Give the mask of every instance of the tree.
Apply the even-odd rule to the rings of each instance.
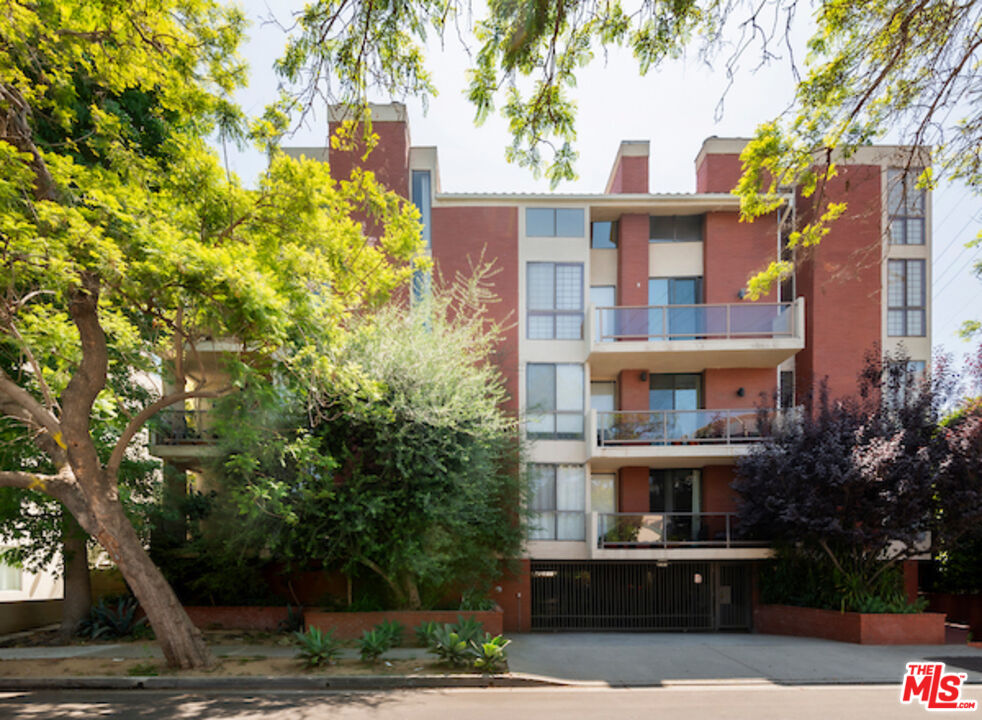
[[[959,429],[937,425],[955,384],[944,366],[936,367],[933,380],[916,380],[909,371],[906,357],[889,355],[883,360],[871,352],[860,380],[858,396],[830,403],[823,391],[815,409],[775,425],[773,436],[739,460],[734,488],[739,495],[739,520],[742,531],[802,549],[812,557],[824,556],[834,567],[854,598],[872,595],[878,578],[902,560],[928,551],[924,538],[953,540],[982,521],[981,445],[975,421]]]
[[[418,610],[461,590],[485,596],[501,571],[501,562],[516,559],[524,538],[521,512],[527,493],[519,459],[517,420],[501,408],[506,396],[502,376],[491,360],[501,327],[487,318],[478,276],[464,289],[439,291],[407,308],[393,304],[358,322],[331,365],[351,369],[357,388],[354,393],[335,383],[308,386],[307,392],[266,383],[224,401],[227,415],[218,428],[229,450],[224,461],[221,497],[232,504],[234,536],[227,539],[236,555],[265,553],[300,565],[313,562],[351,574],[366,570],[385,582],[394,605]]]
[[[420,237],[416,211],[378,186],[369,172],[335,184],[324,164],[274,156],[256,191],[245,191],[223,171],[204,140],[216,127],[228,137],[243,135],[241,116],[226,96],[245,76],[235,52],[244,25],[241,13],[206,0],[168,0],[146,7],[120,2],[77,1],[8,6],[0,39],[0,279],[3,291],[0,315],[5,342],[18,348],[16,370],[0,373],[0,410],[20,425],[47,464],[6,466],[0,473],[0,486],[37,491],[61,503],[117,565],[145,611],[170,666],[195,667],[209,662],[206,646],[150,558],[122,506],[119,475],[133,440],[162,408],[193,399],[219,396],[231,389],[208,385],[199,369],[197,347],[203,339],[235,339],[253,362],[292,364],[338,340],[349,312],[384,300],[410,276]],[[171,388],[126,418],[113,442],[96,441],[97,414],[104,408],[125,414],[128,410],[107,378],[113,374]],[[385,231],[370,241],[351,213],[375,219]]]
[[[475,45],[468,92],[479,124],[499,105],[514,137],[505,157],[538,172],[543,169],[553,185],[575,177],[576,85],[578,70],[612,47],[629,47],[642,75],[689,50],[733,76],[745,54],[758,51],[760,64],[778,61],[783,53],[798,80],[794,99],[782,117],[762,122],[743,154],[744,174],[736,189],[746,221],[771,212],[783,204],[782,187],[797,185],[813,204],[810,220],[791,234],[788,245],[804,253],[827,233],[827,224],[846,211],[846,204],[829,202],[823,192],[825,181],[836,174],[836,161],[895,130],[901,143],[934,146],[928,169],[922,154],[910,152],[907,163],[923,185],[933,186],[941,176],[964,180],[977,195],[982,189],[982,101],[977,91],[982,50],[982,3],[977,0],[824,0],[804,7],[798,0],[723,2],[716,0],[676,0],[627,6],[618,0],[558,0],[540,3],[493,0],[482,15],[460,0],[423,0],[384,4],[369,0],[316,0],[298,14],[279,70],[289,87],[277,106],[282,110],[307,110],[320,98],[351,105],[353,118],[361,118],[369,93],[429,95],[437,92],[424,63],[427,34],[451,34]],[[792,32],[797,14],[811,12],[815,20],[803,68],[796,61]],[[748,287],[752,299],[765,292],[794,266],[776,261],[763,270]]]

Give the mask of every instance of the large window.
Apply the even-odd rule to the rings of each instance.
[[[20,568],[6,564],[0,559],[0,591],[18,591],[22,589],[22,572]]]
[[[583,540],[585,536],[585,467],[581,465],[556,465],[534,464],[529,469],[533,492],[531,502],[531,516],[529,538],[533,540]]]
[[[585,220],[584,210],[580,208],[526,208],[526,236],[533,237],[583,237]]]
[[[527,418],[526,431],[529,438],[548,439],[582,439],[584,419],[584,366],[577,364],[556,364],[528,363],[527,368]]]
[[[693,437],[705,419],[695,412],[683,412],[699,410],[702,404],[701,379],[700,374],[650,374],[649,379],[649,409],[653,411],[670,411],[661,416],[653,416],[653,420],[664,423],[666,437],[670,438]]]
[[[649,238],[651,242],[700,242],[703,238],[703,215],[675,215],[673,216],[650,216],[650,231]]]
[[[527,264],[527,338],[532,339],[583,339],[583,264],[532,262]]]
[[[431,209],[432,205],[431,182],[431,175],[429,170],[412,170],[411,183],[412,201],[420,212],[421,234],[426,248],[431,248]],[[416,270],[413,275],[412,282],[412,295],[413,301],[417,302],[429,295],[431,287],[431,278],[428,270]]]
[[[890,243],[895,244],[922,245],[925,240],[926,193],[924,189],[917,189],[916,183],[921,171],[920,169],[912,169],[906,172],[898,168],[890,168],[888,172],[888,205],[890,236]]]
[[[591,223],[591,249],[613,249],[617,247],[617,221],[600,221]]]
[[[680,513],[671,517],[665,524],[665,538],[672,540],[685,541],[701,539],[701,525],[699,516],[701,491],[701,472],[697,469],[652,469],[649,473],[649,511],[653,513]]]
[[[887,328],[889,336],[926,336],[925,306],[926,302],[925,283],[925,260],[897,259],[888,261],[888,309]]]

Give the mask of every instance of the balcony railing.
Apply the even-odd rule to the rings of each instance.
[[[676,410],[597,412],[597,434],[599,447],[624,445],[707,444],[739,444],[759,441],[770,436],[775,422],[780,420],[783,414],[774,410],[741,409],[737,410]]]
[[[212,421],[207,410],[165,409],[156,416],[152,432],[154,445],[168,445],[172,446],[187,445],[205,445],[214,443],[217,437],[212,428]]]
[[[753,303],[650,306],[597,307],[597,340],[601,342],[624,341],[671,341],[680,340],[778,338],[795,336],[794,303]]]
[[[660,513],[596,513],[597,547],[603,549],[693,547],[715,547],[720,548],[766,546],[764,541],[740,538],[736,532],[737,520],[735,512],[664,512]]]

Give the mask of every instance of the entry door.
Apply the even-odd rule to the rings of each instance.
[[[597,422],[598,444],[606,431],[608,437],[614,421],[614,416],[609,414],[616,410],[615,398],[616,394],[616,383],[612,381],[590,381],[591,397],[590,408],[597,411]]]
[[[648,295],[648,303],[652,306],[672,306],[679,305],[688,306],[701,304],[701,277],[677,277],[673,278],[649,278]],[[649,334],[654,337],[661,336],[665,339],[692,339],[699,333],[701,308],[681,307],[667,310],[654,310],[649,313]]]
[[[594,321],[596,325],[595,337],[600,338],[602,342],[612,342],[616,333],[615,318],[615,311],[597,309]],[[590,286],[590,302],[596,308],[613,308],[616,304],[616,286]]]

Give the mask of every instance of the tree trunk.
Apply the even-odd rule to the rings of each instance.
[[[185,669],[208,667],[211,663],[211,657],[200,631],[192,623],[169,584],[149,556],[118,501],[92,503],[100,530],[94,535],[116,564],[145,612],[169,667]]]
[[[70,640],[80,623],[88,616],[91,606],[91,586],[87,553],[87,543],[88,535],[69,512],[63,507],[62,530],[63,573],[64,598],[62,608],[62,621],[59,633],[59,639],[64,642]]]

